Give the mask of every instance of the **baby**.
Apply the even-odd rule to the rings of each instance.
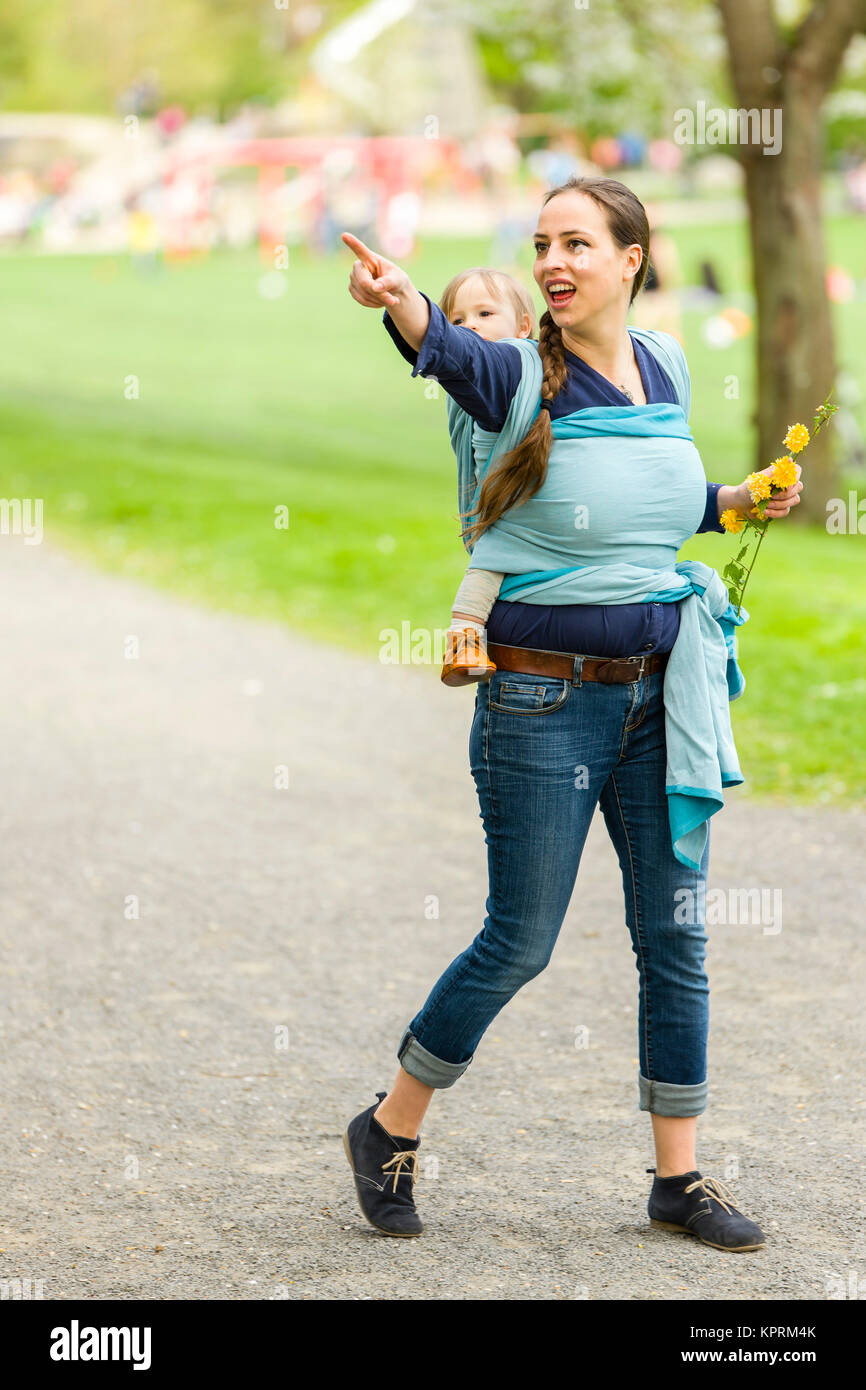
[[[531,295],[519,282],[503,272],[478,266],[464,271],[451,279],[438,304],[450,323],[467,327],[489,342],[507,338],[530,338],[536,336],[536,315]],[[446,634],[446,652],[441,678],[445,684],[455,686],[489,678],[496,668],[486,655],[485,626],[505,575],[500,573],[469,567],[457,591],[453,605],[451,626]]]

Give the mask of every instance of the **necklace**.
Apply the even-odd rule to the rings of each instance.
[[[621,384],[619,388],[633,404],[634,400],[633,394],[627,389],[625,385]]]

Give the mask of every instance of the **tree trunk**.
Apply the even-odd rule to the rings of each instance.
[[[820,181],[823,147],[820,106],[833,83],[849,40],[866,22],[866,0],[820,0],[809,12],[790,43],[783,40],[775,21],[771,0],[718,0],[727,39],[732,82],[741,109],[772,110],[777,132],[781,121],[781,147],[778,154],[765,153],[759,143],[734,146],[744,167],[757,312],[756,357],[756,470],[765,467],[784,451],[782,442],[788,426],[798,421],[811,427],[813,414],[834,386],[836,368],[832,318],[825,287],[826,257],[823,237]],[[802,501],[790,515],[801,520],[826,520],[828,499],[839,495],[840,484],[828,431],[823,429],[804,457]]]
[[[833,388],[836,370],[833,327],[825,286],[826,253],[824,244],[820,195],[821,152],[820,113],[822,94],[796,71],[788,71],[783,78],[781,152],[765,156],[759,146],[741,146],[745,174],[757,313],[756,354],[756,408],[752,419],[758,428],[754,469],[762,469],[785,452],[783,441],[788,426],[799,421],[811,428],[813,413]],[[829,430],[822,430],[802,460],[804,489],[800,503],[791,515],[804,520],[826,519],[826,499],[840,495]]]

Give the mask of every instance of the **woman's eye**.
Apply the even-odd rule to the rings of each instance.
[[[580,239],[571,239],[568,244],[571,246],[587,246],[588,244],[584,240]]]

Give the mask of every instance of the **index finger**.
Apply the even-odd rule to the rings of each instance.
[[[342,241],[363,261],[372,274],[378,276],[379,272],[379,266],[377,254],[351,233],[345,232],[341,236]]]

